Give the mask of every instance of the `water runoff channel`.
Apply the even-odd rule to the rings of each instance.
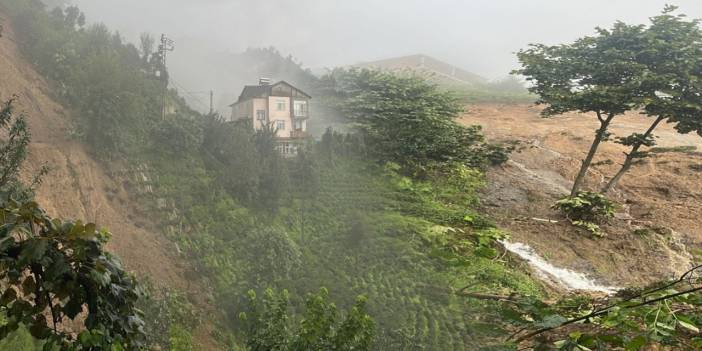
[[[569,291],[584,291],[602,293],[612,295],[622,288],[602,285],[596,282],[596,280],[586,274],[555,266],[539,255],[533,248],[526,244],[515,242],[501,241],[506,250],[518,256],[528,263],[540,276],[543,280],[553,281],[564,288]]]

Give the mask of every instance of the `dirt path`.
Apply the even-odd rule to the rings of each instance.
[[[521,141],[523,148],[504,166],[489,173],[489,185],[485,195],[484,207],[498,220],[500,225],[511,232],[513,240],[529,244],[542,256],[557,265],[598,276],[603,283],[621,285],[644,284],[672,276],[689,267],[691,258],[689,252],[702,248],[702,228],[698,225],[702,214],[702,153],[696,152],[656,154],[642,164],[635,166],[612,195],[622,206],[612,225],[604,227],[608,237],[600,239],[574,229],[566,222],[552,223],[536,220],[532,218],[557,218],[558,214],[548,208],[560,197],[566,195],[598,125],[596,117],[572,114],[546,119],[540,117],[538,108],[525,105],[479,105],[469,107],[469,111],[461,119],[461,123],[482,125],[488,137],[493,140],[515,139]],[[588,176],[587,187],[595,189],[616,172],[617,166],[623,161],[625,148],[615,143],[605,143],[596,158],[596,163],[610,160],[615,163],[597,165]],[[681,146],[695,147],[702,152],[702,138],[695,134],[681,135],[675,132],[670,125],[663,125],[658,132],[658,146],[669,148]],[[623,136],[646,129],[652,121],[635,113],[616,119],[612,130],[616,136]],[[644,235],[635,234],[633,229],[647,229]]]

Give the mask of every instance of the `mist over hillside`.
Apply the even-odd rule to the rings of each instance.
[[[225,108],[228,101],[237,96],[242,82],[255,83],[246,77],[239,77],[230,70],[231,57],[249,48],[276,47],[284,56],[292,55],[307,68],[319,72],[329,68],[416,54],[425,54],[490,79],[502,79],[517,66],[514,52],[533,42],[558,43],[593,33],[594,25],[605,26],[617,20],[640,23],[661,9],[667,0],[566,2],[555,0],[538,0],[527,3],[517,0],[485,1],[466,1],[443,0],[433,2],[392,0],[382,2],[370,0],[347,2],[317,0],[264,2],[244,0],[229,1],[217,0],[194,1],[188,0],[125,0],[69,0],[81,7],[91,21],[104,22],[135,43],[143,31],[159,36],[163,32],[176,41],[177,49],[171,56],[173,78],[189,91],[204,92],[214,88],[219,108]],[[702,4],[694,0],[675,1],[690,17],[702,17]],[[206,95],[199,94],[204,104],[208,103]]]
[[[523,351],[702,350],[702,113],[702,22],[694,17],[702,6],[689,3],[683,8],[646,0],[571,4],[551,0],[480,2],[362,1],[341,3],[322,0],[275,1],[0,0],[0,350],[41,351]]]

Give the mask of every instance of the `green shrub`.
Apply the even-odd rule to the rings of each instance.
[[[565,214],[567,218],[573,221],[585,221],[597,223],[612,217],[616,208],[616,204],[600,193],[581,191],[575,196],[568,196],[556,202],[553,208],[559,210]]]
[[[144,331],[146,336],[147,349],[192,350],[196,349],[184,347],[188,341],[193,342],[190,333],[201,321],[194,307],[185,296],[177,292],[165,289],[157,290],[147,281],[145,285],[146,294],[138,301],[138,308],[144,313],[145,319]]]
[[[260,299],[254,291],[249,291],[249,301],[248,311],[240,314],[241,319],[247,327],[247,344],[251,350],[289,350],[293,351],[312,350],[369,350],[375,335],[375,322],[366,312],[366,297],[358,296],[354,305],[345,313],[340,313],[335,304],[329,301],[329,295],[327,288],[321,288],[317,294],[308,294],[305,300],[303,318],[299,323],[289,316],[289,293],[285,290],[279,293],[267,288]]]
[[[597,236],[603,236],[599,224],[608,219],[613,217],[617,205],[600,193],[581,191],[575,196],[568,196],[556,202],[552,207],[564,213],[573,225],[586,230]]]

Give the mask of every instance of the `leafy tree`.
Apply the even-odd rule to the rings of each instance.
[[[584,37],[570,44],[551,46],[533,43],[529,49],[521,50],[517,55],[523,67],[513,73],[524,75],[532,85],[529,90],[538,96],[537,104],[547,104],[542,114],[545,118],[573,111],[595,114],[600,124],[590,148],[574,181],[571,196],[575,196],[581,188],[588,170],[591,165],[600,144],[608,138],[610,126],[615,117],[642,106],[646,90],[644,77],[647,71],[646,66],[632,59],[648,49],[644,39],[646,32],[644,26],[633,26],[618,22],[609,30],[597,27],[597,35]]]
[[[145,344],[147,350],[155,349],[159,347],[164,350],[196,350],[199,349],[192,344],[192,336],[189,331],[193,330],[201,321],[194,307],[185,296],[175,291],[166,289],[156,290],[146,283],[147,294],[138,301],[138,308],[144,313],[145,319],[144,333],[146,337]]]
[[[160,108],[163,97],[163,83],[156,75],[151,62],[144,62],[139,50],[133,45],[124,43],[121,37],[100,24],[85,26],[84,17],[76,7],[59,8],[47,13],[39,1],[25,0],[0,0],[0,4],[12,16],[20,47],[42,73],[54,83],[54,90],[63,101],[75,111],[77,135],[82,137],[99,156],[113,157],[132,152],[136,149],[149,144],[151,133],[160,119]]]
[[[275,228],[265,228],[254,230],[248,236],[248,240],[250,244],[248,248],[248,256],[251,267],[250,275],[254,278],[259,285],[267,285],[291,278],[293,272],[301,266],[301,251],[297,244],[290,238],[286,232]]]
[[[5,195],[0,200],[0,257],[3,269],[0,275],[5,288],[0,299],[0,308],[7,318],[6,324],[0,327],[0,340],[23,325],[27,326],[32,335],[64,350],[88,350],[101,349],[118,344],[127,349],[140,349],[143,336],[141,314],[134,306],[141,293],[134,279],[125,272],[117,258],[105,251],[104,246],[110,236],[107,231],[97,230],[95,225],[64,221],[51,218],[34,202],[18,202]],[[64,323],[70,321],[79,322],[85,330],[77,330],[78,336],[66,329]]]
[[[649,147],[656,144],[652,133],[664,121],[675,124],[675,128],[682,133],[696,132],[702,137],[702,31],[699,26],[700,20],[686,20],[685,15],[672,15],[677,7],[667,6],[661,15],[652,18],[651,23],[642,39],[646,43],[645,48],[635,56],[634,60],[645,67],[644,85],[647,91],[642,113],[655,119],[644,133],[635,133],[624,138],[619,138],[618,143],[631,147],[620,169],[603,188],[601,192],[606,193],[615,187],[624,174],[629,170],[636,160],[646,157],[647,153],[639,150],[644,146]]]
[[[69,6],[64,9],[57,6],[50,13],[57,19],[63,22],[63,23],[67,28],[74,29],[81,28],[85,26],[86,19],[84,14],[80,11],[78,7],[74,6]]]
[[[8,133],[1,138],[0,149],[0,238],[0,284],[2,291],[0,298],[0,311],[5,317],[0,329],[0,341],[25,325],[33,337],[45,341],[47,349],[57,347],[63,350],[92,350],[119,347],[130,350],[140,349],[143,345],[143,322],[135,304],[141,293],[134,278],[125,272],[117,258],[105,251],[104,246],[110,236],[107,231],[97,230],[96,225],[50,218],[35,202],[26,199],[31,195],[18,178],[22,163],[25,159],[30,138],[24,117],[13,115],[13,100],[9,100],[0,110],[0,129]],[[66,325],[69,320],[83,326],[81,330],[70,330]]]
[[[651,25],[628,25],[617,21],[611,30],[597,28],[598,36],[584,37],[571,44],[555,46],[535,45],[517,54],[524,68],[514,72],[525,76],[534,84],[529,90],[539,95],[538,103],[549,105],[543,112],[543,116],[551,116],[571,111],[594,112],[600,123],[593,142],[576,178],[570,196],[575,196],[579,191],[594,157],[601,142],[607,140],[610,134],[608,128],[615,117],[631,110],[641,109],[643,114],[654,118],[653,123],[645,132],[617,138],[617,142],[631,148],[620,169],[602,189],[603,194],[612,189],[637,160],[648,155],[640,150],[642,146],[654,146],[653,132],[664,120],[676,124],[676,129],[682,133],[700,132],[702,125],[699,117],[702,110],[702,98],[700,94],[702,35],[698,20],[686,20],[684,15],[672,15],[676,7],[666,6],[662,14],[651,19]]]
[[[319,192],[320,182],[319,173],[316,169],[317,165],[314,158],[310,155],[301,147],[294,162],[291,166],[290,179],[291,177],[291,192],[299,200],[298,220],[300,235],[303,241],[305,238],[305,233],[308,217],[307,215],[314,203]]]
[[[218,114],[205,117],[203,142],[202,147],[204,157],[211,164],[210,168],[217,170],[217,176],[227,192],[245,204],[253,204],[258,198],[258,189],[260,184],[258,154],[254,140],[255,134],[249,123],[226,123]]]
[[[288,293],[284,290],[279,294],[270,289],[265,290],[263,298],[259,299],[253,291],[249,291],[249,311],[240,316],[248,326],[247,345],[252,351],[275,350],[284,351],[333,350],[343,351],[360,350],[369,350],[374,336],[374,323],[372,319],[365,311],[366,297],[358,297],[355,305],[347,312],[342,320],[337,308],[333,303],[329,302],[329,295],[327,289],[323,288],[316,294],[308,294],[305,304],[305,310],[302,321],[294,324],[288,314]]]
[[[140,36],[140,51],[145,67],[150,61],[151,56],[154,52],[155,46],[155,39],[151,34],[147,33],[142,33]]]
[[[479,126],[464,127],[458,124],[454,120],[463,109],[455,97],[431,84],[421,77],[396,75],[380,71],[351,69],[332,71],[333,79],[325,79],[333,88],[337,107],[348,120],[355,123],[357,130],[362,134],[369,151],[380,160],[397,162],[415,172],[432,163],[460,162],[473,167],[481,167],[488,164],[489,144],[485,143]]]
[[[314,149],[322,156],[326,164],[333,165],[335,156],[347,158],[357,156],[355,157],[366,158],[367,154],[363,136],[357,133],[342,133],[330,127],[328,127],[322,135],[320,142],[314,145]]]
[[[217,115],[205,117],[203,142],[202,149],[211,169],[215,170],[221,182],[229,193],[245,204],[263,209],[269,212],[276,212],[282,200],[287,193],[289,187],[287,167],[278,150],[278,142],[276,138],[276,132],[272,125],[267,125],[258,130],[254,130],[249,122],[227,122]]]
[[[488,87],[494,90],[499,91],[515,93],[526,93],[527,89],[523,82],[516,77],[512,76],[509,76],[504,78],[488,83]]]
[[[27,147],[30,141],[30,135],[24,115],[15,116],[14,112],[14,108],[13,104],[16,100],[16,96],[4,103],[0,110],[0,131],[2,131],[2,135],[0,135],[0,190],[10,191],[16,194],[20,189],[21,185],[19,179],[20,166],[27,156]]]
[[[175,155],[181,155],[197,150],[203,143],[202,137],[203,133],[198,122],[190,118],[180,115],[176,115],[160,121],[153,131],[153,141],[154,147],[161,151]]]
[[[258,165],[260,182],[258,192],[257,206],[273,213],[277,211],[280,205],[280,201],[286,193],[289,186],[287,168],[278,149],[278,142],[276,138],[276,132],[272,123],[255,131],[254,141],[258,157]]]

